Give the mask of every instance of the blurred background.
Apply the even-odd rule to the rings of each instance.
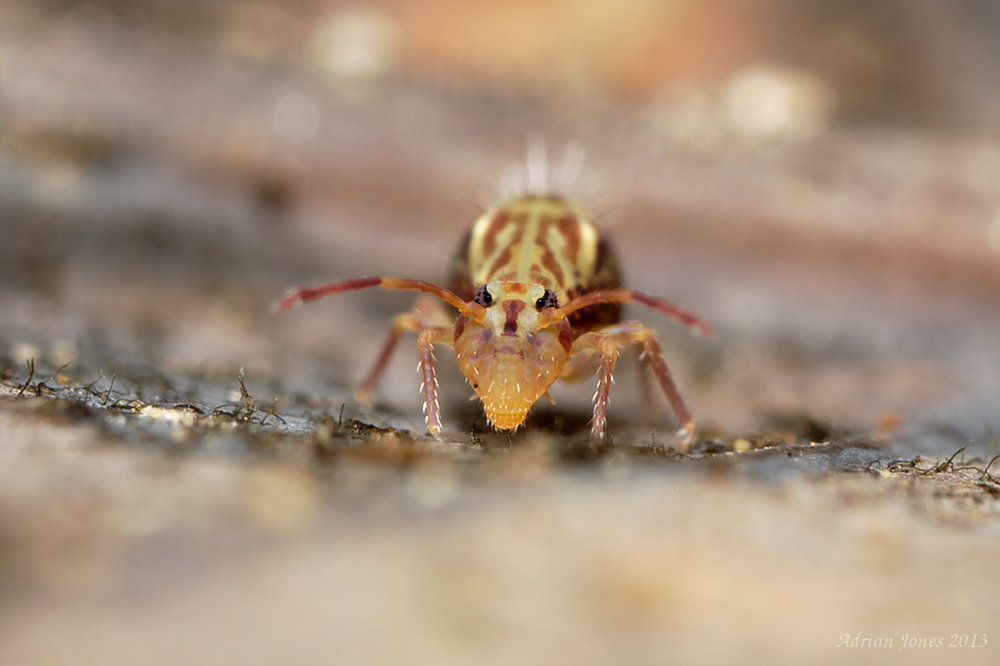
[[[5,0],[0,8],[0,373],[10,387],[26,380],[28,358],[44,373],[152,404],[213,406],[232,399],[241,367],[250,392],[289,419],[324,413],[422,432],[413,346],[404,342],[371,409],[352,404],[351,389],[370,364],[393,315],[410,306],[407,294],[358,292],[272,318],[267,308],[290,285],[386,273],[442,282],[458,238],[524,161],[529,142],[542,140],[556,165],[569,146],[586,150],[582,175],[570,194],[589,205],[616,244],[629,285],[696,309],[719,328],[717,340],[696,340],[649,312],[629,311],[657,328],[687,403],[710,437],[802,441],[854,434],[896,455],[949,454],[964,444],[986,461],[1000,449],[1000,4],[989,0],[505,0],[245,1]],[[235,599],[255,602],[240,582],[273,564],[280,573],[257,584],[306,613],[312,585],[368,605],[336,626],[355,627],[374,608],[406,621],[360,592],[347,564],[370,560],[359,576],[384,601],[421,576],[443,581],[447,614],[427,619],[423,656],[447,654],[464,615],[519,626],[517,617],[594,603],[542,585],[534,597],[504,596],[488,574],[498,567],[519,584],[532,577],[532,547],[593,487],[547,490],[511,505],[463,486],[443,486],[488,518],[459,514],[439,524],[411,504],[438,511],[438,476],[406,486],[346,474],[336,492],[300,470],[244,468],[242,436],[144,428],[136,437],[157,452],[199,451],[222,456],[207,462],[59,463],[34,447],[38,441],[129,442],[132,435],[111,417],[82,433],[0,406],[0,441],[7,432],[6,482],[0,485],[1,586],[27,605],[6,636],[13,654],[73,661],[42,638],[81,625],[77,638],[105,648],[129,604],[179,581],[184,591],[208,585],[202,572],[247,549],[256,555],[202,598],[214,614]],[[734,645],[770,652],[756,637],[765,623],[797,621],[804,588],[828,600],[820,613],[837,632],[867,630],[895,612],[910,619],[892,629],[936,631],[935,614],[915,615],[907,581],[969,551],[921,522],[914,533],[944,545],[894,561],[910,538],[878,531],[900,516],[876,511],[844,527],[821,496],[744,496],[726,485],[708,502],[699,485],[676,477],[668,500],[703,506],[708,519],[637,512],[618,550],[590,554],[594,571],[611,571],[612,608],[658,617],[634,645],[617,633],[593,653],[643,664],[663,634],[680,644],[715,636],[712,623],[686,624],[644,595],[648,588],[709,614],[744,580],[735,574],[719,597],[660,575],[656,556],[710,578],[735,564],[716,552],[719,543],[746,546],[746,566],[773,574],[743,598],[775,598],[788,615],[764,616],[749,603],[729,619],[756,617]],[[360,539],[353,547],[322,532],[322,549],[287,552],[236,529],[221,546],[205,536],[247,514],[271,530],[270,500],[293,515],[321,513],[325,528]],[[186,601],[174,599],[129,625],[171,661],[310,654],[302,642],[276,640],[270,653],[156,643],[158,624],[187,616]],[[641,419],[631,362],[623,362],[610,409],[620,445],[672,445],[666,407],[652,424]],[[455,443],[486,426],[453,363],[442,353],[445,423]],[[612,506],[626,514],[663,491],[610,484],[595,511],[616,527]],[[590,385],[555,390],[559,406],[538,411],[588,419]],[[818,557],[833,582],[852,576],[856,556],[869,577],[842,588],[814,587],[813,573],[788,561]],[[843,549],[824,550],[825,536],[793,503],[826,516]],[[436,540],[458,549],[475,524],[472,564],[444,559]],[[815,625],[784,644],[807,650],[836,642]],[[731,522],[733,514],[757,509],[797,527]],[[891,608],[861,588],[892,570],[888,589]],[[477,586],[501,598],[499,609],[478,615]],[[399,536],[397,510],[431,523]],[[555,529],[567,550],[586,545],[587,533]],[[675,552],[673,537],[641,529],[664,524],[694,545]],[[491,539],[505,529],[523,539],[498,551]],[[953,585],[990,586],[946,576],[929,595]],[[82,564],[61,558],[67,544],[83,547]],[[83,624],[96,594],[107,612]],[[970,620],[975,614],[944,602],[938,610]],[[548,636],[574,636],[564,625],[542,623]],[[402,610],[420,605],[422,595],[407,587]],[[151,557],[180,531],[190,541]],[[388,497],[358,519],[373,490]],[[736,533],[704,532],[713,516]],[[568,588],[586,574],[573,568],[560,579]],[[545,554],[542,568],[558,572],[563,560]],[[315,581],[297,572],[311,565],[327,572]],[[968,575],[996,571],[972,558]],[[386,543],[415,562],[403,564],[386,553]],[[78,603],[50,617],[48,602]],[[139,653],[106,651],[127,664]],[[527,529],[516,516],[539,515]]]
[[[699,309],[723,331],[719,341],[706,344],[666,330],[674,364],[701,420],[725,428],[761,428],[767,414],[806,412],[850,428],[871,429],[882,419],[942,418],[961,431],[947,439],[981,438],[1000,380],[995,340],[1000,260],[1000,12],[995,2],[586,1],[406,2],[11,2],[2,7],[0,313],[0,351],[16,363],[28,357],[100,367],[130,363],[190,374],[247,367],[250,379],[336,396],[360,376],[392,314],[408,306],[407,296],[366,293],[273,320],[266,306],[290,284],[389,272],[441,282],[457,239],[523,158],[531,138],[544,140],[555,163],[573,143],[587,151],[577,196],[593,208],[619,249],[629,284]],[[394,364],[381,395],[419,421],[408,361]]]

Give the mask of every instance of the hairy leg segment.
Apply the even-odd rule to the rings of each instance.
[[[596,354],[600,355],[597,388],[593,399],[594,411],[591,434],[594,441],[600,441],[604,438],[606,427],[606,418],[614,367],[618,358],[620,348],[630,345],[637,345],[641,350],[640,361],[648,365],[651,369],[682,427],[680,433],[684,449],[690,444],[694,437],[695,423],[681,397],[667,365],[655,333],[641,322],[631,322],[611,326],[584,334],[575,340],[571,352],[571,357],[562,378],[572,380],[589,358]]]

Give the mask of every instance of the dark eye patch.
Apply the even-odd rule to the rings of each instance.
[[[551,290],[546,289],[542,297],[537,300],[535,304],[536,308],[540,311],[548,307],[557,307],[557,297]]]
[[[493,298],[484,284],[477,289],[474,298],[474,302],[485,307],[487,307],[493,304]]]

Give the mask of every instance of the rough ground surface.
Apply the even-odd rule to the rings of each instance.
[[[0,26],[0,657],[4,664],[347,663],[664,663],[668,661],[995,663],[1000,655],[1000,344],[1000,138],[887,127],[829,126],[804,139],[691,145],[665,129],[656,109],[455,86],[391,72],[375,80],[336,82],[283,51],[306,26],[251,15],[241,37],[226,11],[166,2],[193,12],[177,24],[145,21],[109,1],[75,13],[61,3],[8,2]],[[670,364],[703,431],[690,453],[680,455],[662,401],[647,419],[627,355],[612,396],[611,445],[597,450],[586,445],[590,385],[561,387],[514,437],[491,434],[455,367],[442,356],[446,436],[439,442],[423,436],[413,349],[404,344],[371,408],[353,404],[350,388],[366,369],[392,316],[410,304],[407,295],[362,292],[272,318],[267,307],[290,284],[383,273],[440,281],[457,238],[535,128],[556,147],[573,138],[586,143],[590,196],[617,243],[630,284],[699,309],[719,330],[718,340],[693,340],[647,312],[629,311],[660,329]]]

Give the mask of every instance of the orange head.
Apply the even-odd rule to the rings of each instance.
[[[556,295],[540,284],[503,281],[495,281],[479,287],[473,301],[481,307],[463,312],[456,323],[454,343],[457,360],[463,373],[483,403],[487,419],[496,429],[507,430],[516,428],[523,423],[531,406],[542,396],[559,376],[568,358],[573,335],[566,317],[553,317],[557,307]]]

